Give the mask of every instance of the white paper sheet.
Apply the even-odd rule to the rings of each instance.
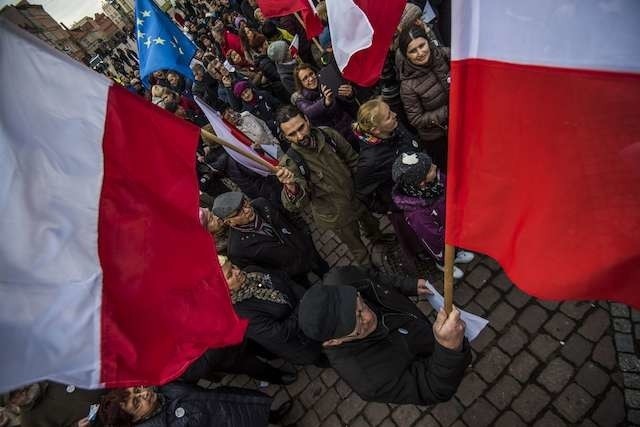
[[[460,318],[466,323],[465,336],[470,342],[474,340],[489,322],[488,320],[474,314],[459,309],[461,314]],[[431,284],[427,282],[427,287],[432,293],[431,295],[427,295],[426,299],[437,312],[444,306],[444,298]]]

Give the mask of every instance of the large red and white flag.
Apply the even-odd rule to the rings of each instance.
[[[527,293],[546,299],[611,299],[640,307],[640,141],[640,2],[633,0],[610,2],[564,0],[546,3],[502,0],[468,0],[453,3],[452,72],[446,242],[485,253],[499,261],[510,278]]]
[[[300,13],[305,30],[308,39],[319,36],[323,29],[323,25],[318,16],[312,0],[258,0],[258,4],[264,16],[268,18],[275,17],[279,17],[291,14]]]
[[[382,2],[378,0],[327,0],[326,4],[333,52],[338,67],[345,78],[361,86],[372,86],[378,81],[395,32],[399,23],[407,0],[386,0]]]
[[[200,129],[130,93],[20,29],[0,20],[0,75],[12,77],[2,79],[0,107],[0,327],[3,348],[0,352],[0,392],[45,378],[89,388],[164,383],[176,377],[207,348],[236,344],[242,340],[246,324],[235,316],[210,235],[199,225],[197,179],[193,162]]]

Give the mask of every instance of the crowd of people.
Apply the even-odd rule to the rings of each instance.
[[[251,139],[254,148],[279,161],[275,174],[263,177],[237,162],[220,147],[201,141],[195,160],[201,193],[200,223],[212,236],[233,304],[238,315],[249,320],[245,341],[237,347],[207,350],[177,381],[162,385],[90,392],[46,381],[8,394],[6,406],[21,408],[21,422],[3,411],[0,425],[90,425],[124,426],[215,425],[256,426],[277,423],[291,406],[291,401],[271,409],[272,399],[260,391],[232,387],[198,388],[199,380],[218,382],[224,374],[245,374],[261,382],[287,385],[297,380],[295,366],[331,367],[363,400],[389,403],[429,405],[452,398],[472,357],[459,311],[438,312],[433,325],[411,298],[429,295],[428,281],[415,268],[417,261],[428,261],[443,269],[448,106],[449,94],[448,1],[408,1],[377,86],[365,89],[343,78],[332,55],[325,5],[321,1],[316,7],[326,27],[315,44],[308,40],[303,25],[292,15],[267,20],[255,0],[176,0],[172,18],[199,48],[192,63],[193,79],[171,70],[157,70],[150,78],[151,87],[144,87],[135,71],[129,77],[129,90],[177,116],[203,127],[209,124],[193,98],[200,98]],[[310,218],[318,229],[332,232],[350,251],[354,265],[331,268],[316,248],[306,218]],[[397,241],[409,267],[403,276],[385,273],[372,263],[367,243]],[[386,214],[395,233],[382,234],[378,219]],[[455,264],[469,263],[475,255],[457,249]],[[99,404],[95,419],[85,417],[90,404]],[[295,56],[288,46],[297,34],[300,42]],[[268,361],[279,358],[286,364],[277,369]],[[455,266],[454,278],[462,278],[464,271]]]

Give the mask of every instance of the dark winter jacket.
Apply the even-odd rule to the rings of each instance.
[[[266,273],[266,280],[260,285],[280,291],[288,299],[286,304],[267,301],[252,297],[233,304],[238,315],[249,320],[246,336],[277,356],[292,363],[301,365],[314,364],[323,358],[321,343],[313,341],[305,336],[299,328],[297,308],[305,289],[293,281],[284,273],[262,269],[253,265],[242,270],[246,272],[259,272]]]
[[[219,83],[207,73],[205,73],[203,80],[198,81],[194,80],[192,87],[192,92],[194,96],[197,96],[202,99],[210,106],[218,110],[223,109],[223,102],[219,98],[218,93]]]
[[[265,54],[258,54],[254,60],[255,67],[262,71],[263,75],[267,80],[267,82],[260,85],[261,88],[271,93],[280,101],[284,103],[289,103],[290,93],[284,86],[281,80],[276,64]]]
[[[342,284],[356,287],[367,304],[378,315],[378,328],[370,335],[360,340],[351,341],[332,347],[325,347],[325,352],[331,365],[363,400],[390,403],[428,405],[449,400],[455,393],[464,375],[464,371],[471,359],[470,348],[465,339],[462,352],[450,350],[437,343],[432,332],[432,326],[426,317],[406,295],[416,295],[417,279],[383,274],[351,266],[343,268],[329,280],[325,280],[325,285]]]
[[[25,427],[76,427],[78,420],[87,416],[90,406],[99,402],[101,396],[106,392],[102,390],[89,390],[48,381],[39,382],[40,388],[40,395],[30,404],[20,407],[21,419],[21,425]]]
[[[265,54],[260,54],[255,57],[254,61],[255,67],[262,71],[264,77],[266,77],[268,81],[272,82],[276,81],[280,81],[280,77],[277,70],[275,63]]]
[[[448,120],[448,113],[450,78],[449,61],[443,49],[431,46],[431,54],[428,63],[422,66],[413,65],[399,50],[396,54],[396,65],[401,83],[400,92],[406,115],[411,125],[416,128],[422,141],[433,141],[445,136]]]
[[[418,151],[419,147],[417,142],[407,130],[399,124],[394,133],[390,138],[382,140],[375,138],[368,137],[356,131],[356,135],[360,140],[360,150],[356,173],[354,178],[356,195],[371,211],[385,215],[388,211],[397,210],[392,201],[391,193],[393,186],[391,171],[393,163],[398,156],[404,152]]]
[[[310,272],[315,266],[318,260],[312,255],[317,253],[314,248],[311,236],[306,228],[301,224],[295,223],[265,199],[259,198],[251,202],[257,216],[263,221],[271,226],[275,236],[271,236],[265,233],[260,233],[244,227],[240,228],[230,227],[227,250],[228,256],[234,264],[241,268],[251,265],[258,265],[265,268],[282,271],[293,277]]]
[[[275,119],[275,112],[281,104],[276,98],[269,93],[261,90],[253,89],[255,102],[251,103],[242,102],[242,110],[247,111],[264,121],[274,135],[278,135],[278,128]]]
[[[408,196],[404,194],[396,188],[393,192],[393,200],[397,207],[403,211],[405,221],[415,233],[422,247],[441,265],[444,261],[445,205],[445,194],[433,200],[427,200],[423,198]],[[446,176],[438,171],[438,179],[442,185],[446,187]]]
[[[295,92],[295,86],[293,74],[295,68],[298,63],[294,60],[288,62],[278,63],[276,65],[281,81],[286,90],[291,94]]]
[[[211,390],[189,385],[182,383],[171,383],[159,388],[158,392],[164,397],[164,402],[159,412],[149,419],[135,425],[142,427],[180,427],[184,426],[195,427],[226,426],[241,427],[248,427],[267,426],[272,398],[258,391],[233,387],[221,387]]]
[[[225,152],[221,150],[216,152],[216,156],[209,162],[211,166],[222,173],[234,182],[242,191],[245,195],[251,199],[262,197],[277,205],[281,205],[281,196],[282,186],[275,176],[271,175],[264,177],[250,170],[237,162]]]

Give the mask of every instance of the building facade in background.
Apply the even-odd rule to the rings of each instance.
[[[133,11],[133,7],[130,7],[125,0],[104,0],[102,3],[102,9],[104,13],[116,26],[122,30],[132,27]]]
[[[122,30],[110,19],[104,14],[100,13],[96,13],[94,17],[85,17],[73,25],[69,31],[72,36],[90,55],[94,55],[99,47],[105,42],[111,40],[112,37]]]
[[[44,10],[43,6],[29,3],[27,0],[22,0],[15,5],[8,5],[0,9],[0,16],[35,35],[39,38],[60,50],[66,53],[77,60],[82,61],[86,58],[87,52],[80,44],[76,42],[69,32]]]

